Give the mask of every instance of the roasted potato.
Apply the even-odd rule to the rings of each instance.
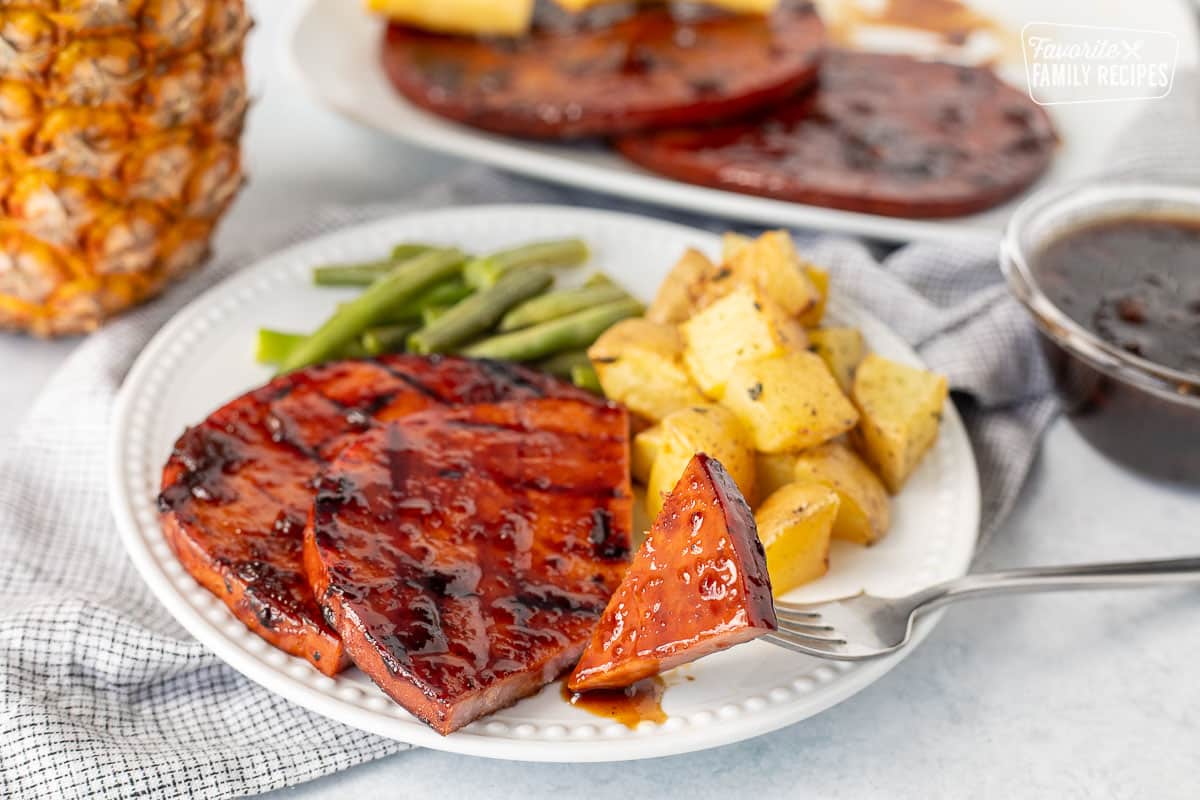
[[[783,486],[796,480],[795,473],[797,453],[767,453],[757,452],[756,457],[756,475],[758,492],[762,498],[768,496]]]
[[[736,281],[749,284],[757,288],[766,296],[774,300],[788,315],[799,316],[811,310],[819,304],[821,296],[819,291],[808,278],[790,235],[785,231],[768,231],[745,245],[734,248],[726,264],[732,271]]]
[[[688,463],[696,453],[703,452],[721,462],[734,480],[749,503],[753,504],[756,496],[756,480],[753,450],[748,436],[736,418],[728,411],[718,406],[696,406],[678,410],[667,416],[660,425],[662,432],[658,449],[647,484],[646,502],[648,515],[653,519],[662,508],[664,494],[669,493],[679,479]]]
[[[822,323],[828,302],[831,281],[831,277],[828,271],[811,264],[805,264],[804,271],[809,280],[817,290],[819,294],[819,299],[815,305],[800,315],[800,322],[807,328],[814,328]]]
[[[853,428],[858,421],[858,412],[842,392],[822,360],[814,354],[805,352],[790,352],[737,362],[729,375],[719,400],[722,405],[732,411],[750,433],[756,450],[767,453],[777,453],[801,450],[821,444]]]
[[[631,472],[634,480],[644,484],[648,483],[652,467],[660,449],[664,431],[660,425],[655,425],[636,434],[633,438],[631,449]]]
[[[753,242],[753,238],[734,232],[725,232],[722,237],[722,263],[730,263],[740,250]]]
[[[851,396],[862,417],[854,434],[855,443],[874,466],[892,493],[898,493],[937,438],[944,405],[948,396],[948,383],[944,376],[896,363],[874,354],[865,357],[856,372]]]
[[[684,344],[683,361],[694,382],[704,394],[714,398],[720,395],[730,372],[738,361],[781,353],[789,349],[799,349],[808,346],[804,329],[781,310],[776,304],[753,287],[742,285],[680,326]]]
[[[809,349],[816,354],[824,361],[844,392],[849,393],[852,389],[855,370],[866,354],[865,342],[860,331],[853,328],[825,328],[808,331]]]
[[[705,402],[705,398],[692,383],[682,361],[683,340],[674,326],[658,324],[645,319],[631,318],[618,323],[606,331],[588,351],[606,397],[624,404],[634,413],[656,421],[680,408]]]
[[[849,446],[839,440],[796,454],[793,463],[793,479],[800,483],[822,483],[837,492],[840,504],[833,530],[834,537],[864,545],[871,545],[885,535],[890,526],[890,499],[887,491],[880,479]]]
[[[665,324],[677,324],[688,319],[700,305],[699,297],[707,281],[719,270],[704,254],[694,249],[688,249],[667,275],[660,286],[654,301],[647,310],[645,317],[654,322]]]
[[[773,593],[778,596],[825,574],[828,570],[831,536],[840,503],[838,494],[826,485],[791,483],[780,488],[765,500],[755,515],[759,537],[764,547]]]

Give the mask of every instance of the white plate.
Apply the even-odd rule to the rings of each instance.
[[[374,258],[400,240],[421,240],[486,251],[534,239],[570,235],[583,236],[595,250],[591,264],[571,277],[577,280],[593,268],[601,268],[642,297],[650,297],[666,269],[688,245],[715,252],[720,244],[712,234],[657,221],[606,212],[545,206],[487,206],[408,215],[338,232],[285,250],[236,275],[191,303],[157,334],[130,371],[117,401],[111,444],[111,500],[124,542],[142,577],[182,625],[229,664],[272,691],[335,720],[405,742],[473,755],[536,761],[595,761],[633,759],[687,752],[740,740],[802,720],[856,693],[895,666],[897,658],[858,665],[821,663],[757,641],[687,666],[669,678],[663,706],[670,720],[661,726],[643,722],[635,731],[575,709],[561,699],[559,684],[443,739],[392,702],[355,669],[333,680],[320,674],[307,663],[275,650],[244,627],[218,599],[203,589],[180,567],[160,531],[155,503],[161,467],[180,433],[226,401],[270,378],[268,370],[253,363],[255,332],[259,326],[306,330],[352,292],[313,288],[309,269],[317,263]],[[837,547],[830,576],[804,589],[805,598],[836,597],[864,589],[884,595],[905,592],[963,574],[973,553],[980,512],[975,463],[960,418],[950,406],[938,444],[895,505],[894,530],[875,548]],[[872,347],[884,355],[917,365],[917,356],[879,321],[837,299],[836,283],[829,313],[836,320],[861,327]],[[930,617],[916,635],[922,639],[937,619]]]
[[[768,225],[782,225],[866,235],[891,240],[976,238],[981,235],[997,236],[1020,198],[981,214],[942,221],[907,220],[817,207],[762,198],[685,184],[644,171],[604,148],[530,142],[490,134],[438,118],[407,103],[391,87],[377,62],[382,22],[346,0],[313,0],[299,12],[285,42],[285,56],[292,72],[317,101],[362,124],[429,149],[547,180],[666,206]],[[998,22],[1005,31],[1017,32],[1030,21],[1129,27],[1173,31],[1179,39],[1179,68],[1196,66],[1200,54],[1193,10],[1180,0],[970,0],[966,4]],[[1145,101],[1052,106],[1048,109],[1063,140],[1053,165],[1039,185],[1076,181],[1102,171],[1123,127],[1146,108]],[[875,29],[876,34],[860,45],[932,55],[925,39]],[[1003,76],[1024,87],[1024,69],[1019,49],[998,57]],[[851,0],[825,0],[825,4],[847,3]]]

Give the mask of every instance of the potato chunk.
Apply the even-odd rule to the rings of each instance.
[[[796,480],[795,469],[797,453],[766,453],[758,452],[756,456],[756,474],[757,486],[760,496],[765,497],[770,495],[783,486]]]
[[[654,301],[646,311],[646,318],[654,322],[666,324],[677,324],[688,319],[700,305],[699,298],[706,282],[717,272],[718,268],[702,253],[694,249],[688,249],[666,276],[659,288]]]
[[[830,272],[811,264],[805,264],[804,272],[819,294],[819,299],[814,306],[800,315],[800,322],[807,328],[816,328],[823,320],[828,302],[831,280]]]
[[[824,361],[844,392],[849,393],[852,389],[854,372],[865,356],[866,351],[864,339],[860,331],[853,328],[825,328],[808,331],[810,350],[815,353]]]
[[[661,425],[655,425],[636,434],[633,439],[631,450],[631,471],[633,479],[644,484],[648,482],[653,464],[659,452],[664,434]]]
[[[751,284],[778,304],[789,316],[799,316],[809,311],[819,304],[821,295],[804,270],[804,263],[797,253],[790,235],[785,231],[767,231],[747,244],[733,248],[727,263],[738,282]]]
[[[714,398],[719,397],[730,372],[738,361],[781,353],[787,350],[807,347],[807,337],[802,327],[783,312],[776,304],[752,287],[743,285],[694,316],[679,327],[685,346],[683,360],[692,378],[703,393]]]
[[[852,449],[838,440],[798,454],[794,457],[793,470],[794,480],[801,483],[821,483],[836,491],[841,502],[833,530],[833,537],[865,545],[871,545],[885,535],[890,526],[890,499],[883,483]]]
[[[703,452],[722,463],[749,502],[754,503],[756,484],[753,450],[748,436],[736,418],[728,411],[718,406],[697,406],[678,410],[665,418],[660,427],[662,431],[658,450],[647,482],[646,505],[649,516],[654,519],[661,509],[664,495],[670,492],[694,454]]]
[[[778,596],[825,574],[828,569],[831,537],[840,502],[838,494],[828,487],[820,484],[791,483],[782,487],[765,500],[755,515],[759,537],[765,549],[768,569],[774,594]]]
[[[632,412],[656,421],[682,407],[705,402],[705,398],[692,383],[681,359],[683,343],[676,327],[634,318],[622,321],[607,330],[588,351],[606,396],[627,406]]]
[[[944,376],[896,363],[872,353],[858,366],[851,395],[862,417],[854,436],[860,449],[874,465],[892,494],[899,491],[936,440],[945,403],[948,396],[948,383]]]
[[[822,360],[810,352],[791,352],[749,360],[739,361],[730,374],[720,400],[721,404],[733,412],[751,434],[756,449],[769,454],[801,450],[821,444],[853,428],[858,420],[858,412],[842,392]]]

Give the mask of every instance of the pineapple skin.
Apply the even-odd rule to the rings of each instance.
[[[242,58],[244,41],[251,24],[243,0],[0,0],[0,57],[0,328],[53,336],[90,332],[113,315],[151,297],[205,260],[215,226],[244,181],[238,144],[248,101]]]

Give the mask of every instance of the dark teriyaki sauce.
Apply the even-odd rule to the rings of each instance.
[[[1096,222],[1073,230],[1050,243],[1036,258],[1035,268],[1043,291],[1062,311],[1106,341],[1134,355],[1175,370],[1200,374],[1200,221],[1162,216],[1135,216]]]

